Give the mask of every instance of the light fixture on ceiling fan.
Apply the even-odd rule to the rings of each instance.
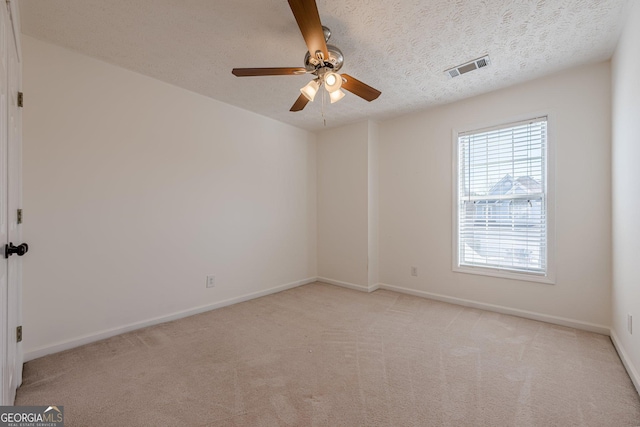
[[[288,75],[312,74],[317,77],[300,89],[301,94],[289,111],[301,111],[309,101],[313,101],[322,85],[329,94],[331,103],[337,102],[345,96],[344,89],[370,102],[378,98],[382,92],[346,74],[337,74],[345,61],[342,52],[335,46],[327,44],[331,34],[330,30],[321,24],[315,0],[288,0],[291,9],[309,50],[305,56],[305,67],[245,68],[233,68],[232,73],[237,77]],[[313,56],[310,52],[314,52]]]
[[[300,90],[303,95],[310,101],[312,102],[321,86],[323,85],[330,96],[331,103],[335,103],[345,96],[344,92],[340,89],[342,85],[342,76],[334,72],[325,72],[322,76],[311,81]]]

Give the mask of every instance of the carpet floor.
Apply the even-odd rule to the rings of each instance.
[[[315,283],[209,312],[132,332],[25,363],[23,384],[17,392],[16,405],[64,405],[66,426],[457,426],[640,426],[640,400],[608,336],[382,290],[368,294],[319,283]]]

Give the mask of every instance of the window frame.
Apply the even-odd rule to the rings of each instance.
[[[555,157],[554,121],[552,112],[546,111],[515,116],[505,120],[495,121],[457,127],[452,128],[452,263],[452,272],[459,273],[487,276],[500,278],[549,284],[555,284],[555,260],[556,256],[555,243]],[[459,176],[459,133],[480,132],[494,128],[508,127],[523,121],[532,120],[542,117],[547,117],[546,175],[546,198],[547,238],[546,251],[547,257],[546,274],[519,272],[510,271],[505,269],[482,266],[460,265],[459,236]]]

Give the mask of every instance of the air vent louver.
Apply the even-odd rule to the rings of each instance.
[[[488,55],[485,56],[452,68],[445,71],[445,73],[449,78],[453,78],[477,69],[486,67],[486,66],[490,65],[490,60]]]

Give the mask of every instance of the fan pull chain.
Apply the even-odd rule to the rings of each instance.
[[[326,127],[325,107],[325,91],[321,91],[322,95],[322,109],[321,107],[323,122],[324,126]]]

